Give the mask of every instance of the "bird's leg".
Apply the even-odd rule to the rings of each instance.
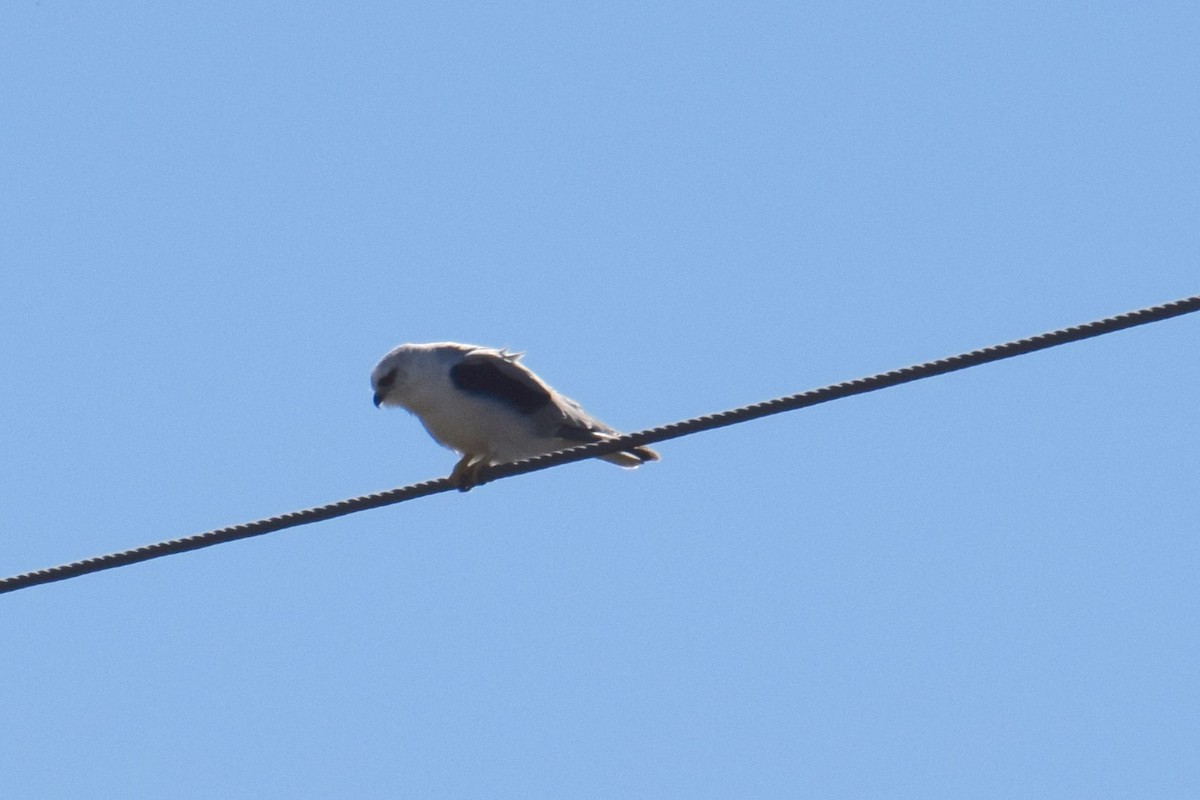
[[[460,491],[464,492],[469,490],[474,483],[469,480],[470,464],[473,457],[469,454],[463,456],[461,460],[456,464],[449,477],[449,479]]]
[[[485,457],[467,454],[457,463],[449,477],[450,481],[457,487],[460,492],[466,492],[480,483],[479,478],[480,471],[487,462]]]

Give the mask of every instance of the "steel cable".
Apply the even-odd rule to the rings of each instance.
[[[518,462],[488,467],[480,473],[481,482],[488,482],[726,426],[903,384],[1199,311],[1200,295],[1191,297],[944,358],[716,413],[627,434],[606,442],[590,444]],[[377,508],[456,489],[448,478],[440,478],[373,494],[337,501],[329,504],[73,562],[0,579],[0,594],[179,553],[186,552]]]

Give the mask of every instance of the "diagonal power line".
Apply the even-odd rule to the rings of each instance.
[[[481,472],[481,481],[492,481],[680,437],[916,381],[1199,311],[1200,294],[1187,298],[944,358],[629,434],[612,439],[522,461],[490,467]],[[329,504],[73,562],[0,579],[0,594],[170,555],[270,533],[453,490],[455,486],[445,477],[373,494],[337,501]]]

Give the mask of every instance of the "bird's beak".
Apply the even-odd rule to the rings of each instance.
[[[385,395],[379,392],[375,392],[373,396],[373,402],[375,407],[378,408],[380,407],[382,403]]]

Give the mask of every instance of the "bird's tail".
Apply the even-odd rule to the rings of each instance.
[[[601,459],[624,468],[635,468],[646,462],[659,460],[659,453],[647,447],[637,447],[630,450],[601,456]]]

